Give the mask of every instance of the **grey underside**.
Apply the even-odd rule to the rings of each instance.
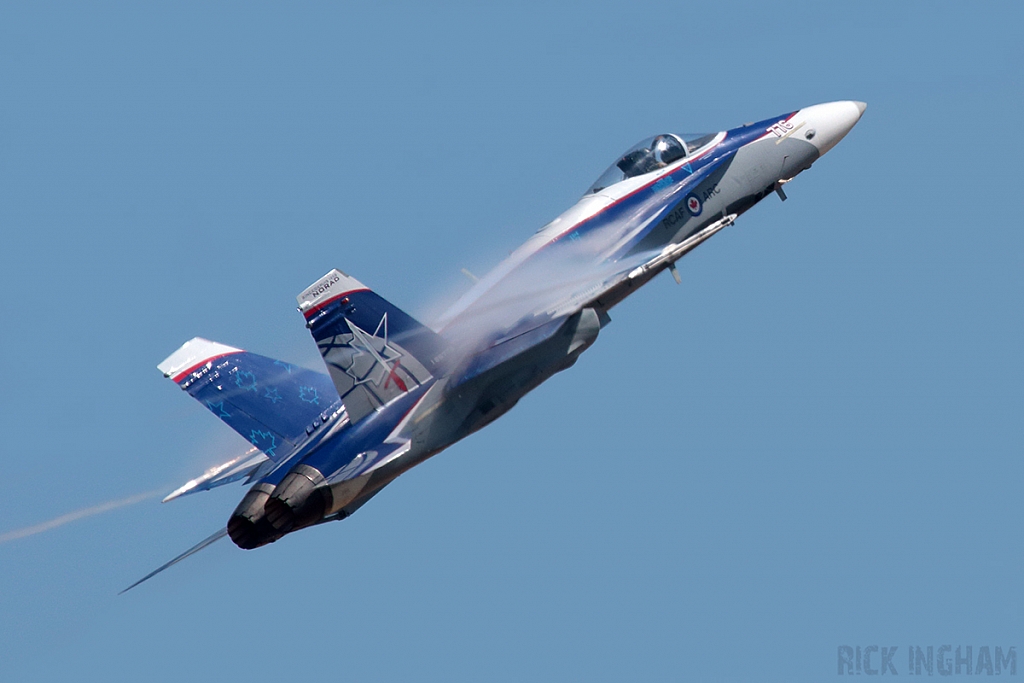
[[[558,372],[572,366],[581,353],[595,341],[601,327],[609,320],[592,309],[585,309],[567,318],[547,340],[522,352],[470,380],[453,387],[448,378],[432,386],[418,411],[422,418],[412,421],[402,436],[413,443],[407,454],[376,471],[365,490],[378,490],[403,472],[493,421],[509,410],[527,393]]]
[[[779,141],[769,138],[744,146],[690,190],[686,196],[695,195],[702,201],[702,210],[698,216],[691,215],[682,199],[640,242],[632,251],[638,253],[660,248],[668,244],[680,242],[726,214],[741,214],[773,191],[777,179],[788,179],[810,166],[818,157],[818,148],[804,140],[792,137]]]
[[[407,453],[372,473],[359,500],[363,502],[400,474],[489,423],[512,408],[520,398],[559,371],[571,366],[582,352],[595,341],[599,330],[608,320],[599,300],[595,300],[596,309],[586,308],[567,318],[556,334],[536,346],[527,349],[468,381],[454,384],[454,374],[440,380],[429,391],[401,436],[413,444]],[[699,216],[690,215],[681,201],[641,242],[635,251],[645,251],[680,242],[729,213],[742,213],[773,191],[777,180],[791,178],[818,158],[818,149],[804,140],[789,138],[779,141],[765,139],[744,147],[687,192],[701,196],[703,205]],[[336,384],[351,376],[348,357],[341,363],[336,353],[346,346],[345,354],[351,353],[352,339],[336,339],[320,346]],[[641,286],[648,278],[640,278],[635,286]],[[408,379],[415,383],[420,377],[414,376]]]

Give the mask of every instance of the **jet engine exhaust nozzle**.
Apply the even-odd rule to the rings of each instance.
[[[274,489],[272,485],[260,482],[251,488],[236,508],[229,520],[227,526],[228,535],[237,546],[243,549],[254,549],[278,540],[282,535],[266,520],[265,505]]]
[[[298,464],[279,484],[265,504],[266,518],[269,524],[280,533],[286,533],[292,530],[312,525],[319,521],[330,507],[332,500],[330,489],[320,471],[307,465]]]

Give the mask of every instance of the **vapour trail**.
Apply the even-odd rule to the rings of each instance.
[[[164,489],[159,489],[109,501],[65,514],[45,522],[0,534],[0,544],[42,533],[78,520],[135,504],[156,497],[162,493]]]

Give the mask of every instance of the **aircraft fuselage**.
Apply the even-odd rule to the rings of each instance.
[[[441,318],[439,333],[450,345],[429,363],[441,370],[411,390],[382,405],[353,425],[340,419],[330,433],[256,484],[239,506],[227,528],[238,545],[249,548],[269,543],[296,529],[347,516],[397,476],[504,414],[524,395],[556,373],[571,366],[610,320],[609,310],[664,269],[673,270],[677,260],[773,192],[786,199],[782,187],[835,145],[858,121],[865,107],[859,102],[836,102],[818,105],[695,140],[692,148],[678,136],[658,136],[646,147],[629,151],[582,199],[542,229],[481,280]]]

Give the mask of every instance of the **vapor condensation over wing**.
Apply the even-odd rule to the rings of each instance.
[[[595,291],[610,278],[617,276],[650,259],[655,253],[639,253],[619,261],[602,261],[594,256],[594,249],[587,246],[567,245],[558,252],[538,255],[520,266],[486,289],[445,327],[444,332],[449,339],[468,350],[474,349],[483,341],[525,317],[545,313],[558,314],[564,312],[565,305],[591,290]]]
[[[155,497],[161,494],[164,489],[159,489],[123,498],[110,501],[65,514],[45,522],[0,534],[0,544],[38,534],[64,525],[74,521],[138,503]]]

